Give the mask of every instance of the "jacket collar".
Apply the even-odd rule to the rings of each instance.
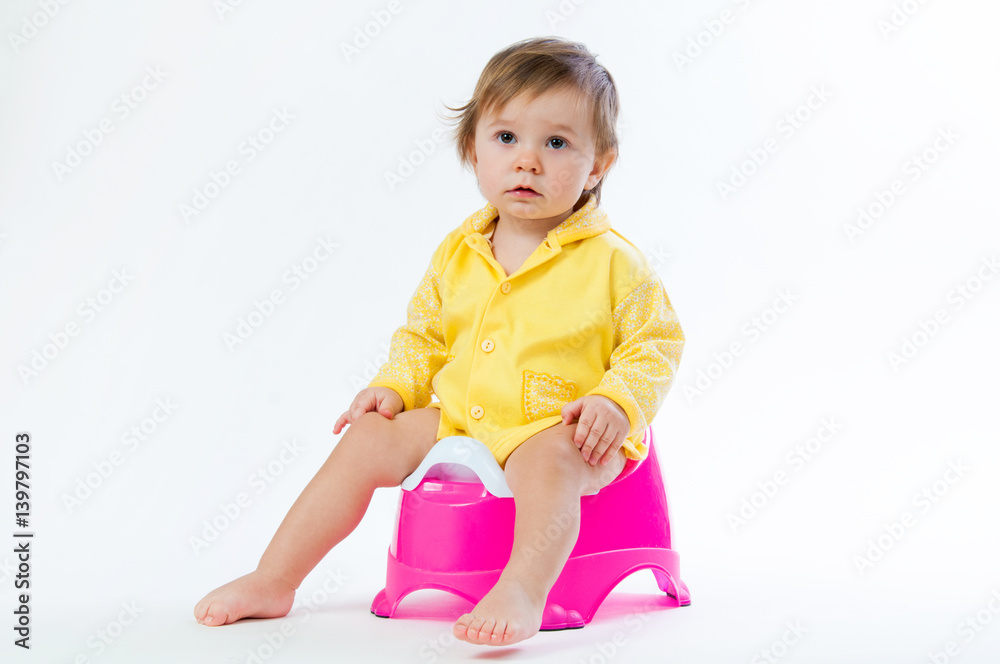
[[[591,193],[583,206],[555,228],[548,232],[547,241],[556,243],[561,246],[574,241],[602,234],[611,228],[610,222],[607,215],[597,204],[596,196]],[[498,215],[498,210],[493,204],[488,203],[483,208],[469,216],[462,224],[461,230],[465,237],[477,233],[482,233]]]

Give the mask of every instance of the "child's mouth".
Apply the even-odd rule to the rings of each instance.
[[[530,188],[526,187],[518,187],[508,191],[508,193],[514,196],[519,197],[529,197],[540,196],[537,192]]]

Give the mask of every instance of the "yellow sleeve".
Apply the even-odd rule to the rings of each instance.
[[[610,357],[610,367],[598,385],[588,393],[606,396],[620,405],[627,414],[630,422],[629,440],[640,441],[670,388],[680,360],[684,344],[684,337],[676,314],[657,274],[651,271],[645,279],[615,306],[612,317],[615,330],[615,347]]]
[[[404,410],[425,407],[430,403],[431,380],[444,364],[447,354],[441,323],[441,300],[439,286],[439,274],[435,266],[436,261],[432,261],[410,301],[407,310],[407,323],[396,330],[392,337],[388,361],[382,366],[374,379],[369,383],[369,387],[381,386],[391,388],[400,394],[404,403]]]

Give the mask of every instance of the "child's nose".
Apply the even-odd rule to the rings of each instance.
[[[527,171],[538,172],[541,167],[539,156],[535,150],[529,149],[523,149],[519,151],[515,164],[515,169],[519,171]]]

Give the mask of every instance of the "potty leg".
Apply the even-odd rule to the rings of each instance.
[[[660,589],[673,599],[677,600],[678,606],[687,606],[691,603],[689,591],[685,583],[678,578],[674,578],[669,574],[659,569],[653,568],[651,569]]]

